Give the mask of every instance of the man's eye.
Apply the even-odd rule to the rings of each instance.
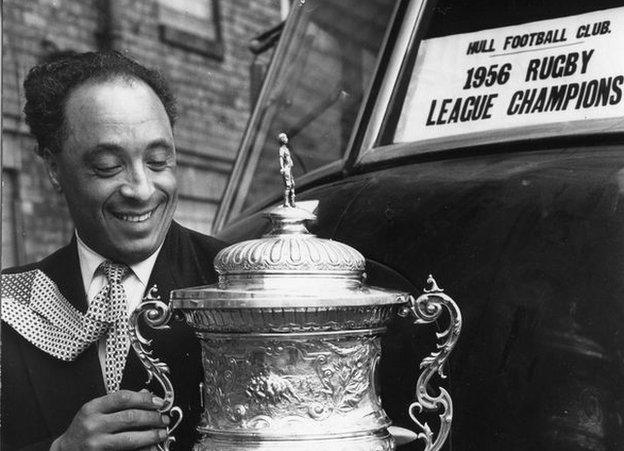
[[[98,175],[105,176],[111,176],[116,174],[122,169],[121,165],[101,165],[99,166],[94,166],[94,170]]]
[[[149,160],[147,164],[151,169],[156,170],[160,170],[165,169],[168,165],[168,161],[166,160]]]

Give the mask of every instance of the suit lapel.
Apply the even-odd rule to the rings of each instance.
[[[92,345],[73,362],[63,362],[46,354],[24,341],[21,345],[23,354],[30,363],[28,367],[29,375],[35,394],[38,398],[44,418],[51,432],[63,431],[67,426],[67,418],[72,418],[85,402],[105,394],[96,345]],[[40,262],[39,268],[56,283],[60,291],[73,306],[82,312],[86,312],[87,304],[78,259],[75,237],[70,244]]]
[[[55,282],[61,292],[75,308],[85,314],[88,306],[79,263],[76,240],[75,236],[69,244],[48,257],[41,261],[39,267],[47,276]]]
[[[202,266],[198,261],[197,251],[193,246],[188,236],[188,231],[183,229],[179,224],[173,221],[154,266],[148,285],[148,290],[152,285],[157,285],[159,294],[164,302],[168,304],[171,290],[213,282],[210,278],[210,274]]]

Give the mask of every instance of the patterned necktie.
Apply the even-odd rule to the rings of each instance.
[[[107,282],[90,303],[86,316],[95,320],[106,329],[98,332],[105,332],[106,341],[105,376],[108,393],[119,390],[129,346],[128,327],[127,302],[125,291],[121,282],[130,270],[126,265],[105,261],[98,268],[107,277]]]

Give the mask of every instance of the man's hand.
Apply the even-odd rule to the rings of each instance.
[[[51,451],[82,450],[133,450],[141,448],[148,448],[161,442],[167,437],[166,427],[170,421],[169,417],[160,413],[157,409],[163,406],[163,400],[154,396],[145,389],[138,392],[123,390],[92,400],[83,405],[73,419],[68,429],[52,444]]]

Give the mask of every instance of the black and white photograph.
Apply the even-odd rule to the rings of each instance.
[[[1,109],[0,450],[5,451],[141,450],[166,451],[622,451],[624,445],[624,0],[2,0]]]

